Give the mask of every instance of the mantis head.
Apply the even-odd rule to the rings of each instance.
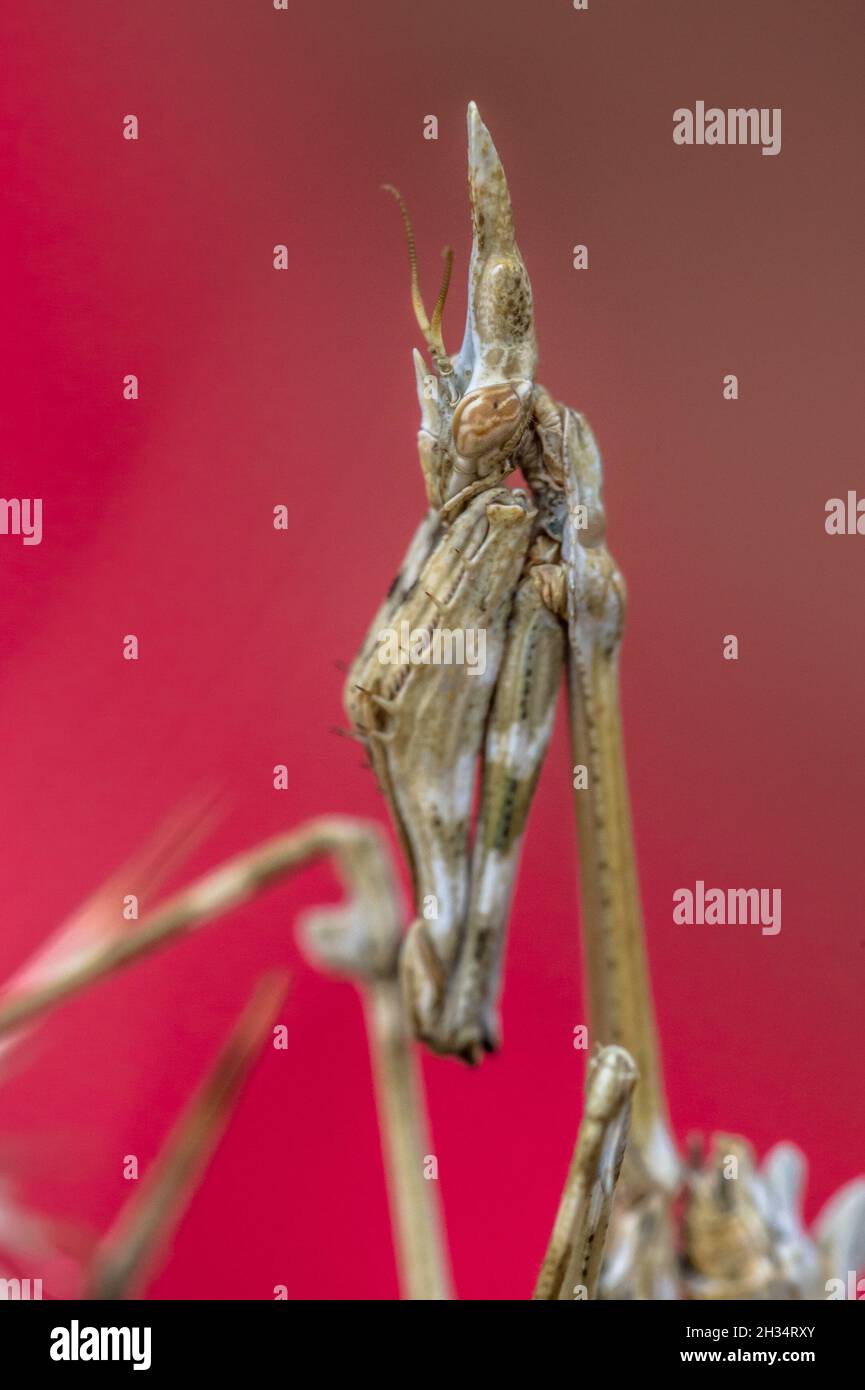
[[[430,505],[441,507],[476,483],[495,483],[509,471],[509,460],[519,447],[531,420],[537,358],[530,282],[515,239],[511,204],[503,167],[474,101],[468,107],[468,168],[473,231],[465,334],[459,354],[452,360],[444,346],[441,323],[452,263],[451,248],[444,250],[445,268],[440,292],[431,318],[427,317],[419,289],[414,238],[408,215],[399,194],[391,188],[400,203],[409,248],[413,306],[432,359],[434,375],[418,351],[413,353],[421,417],[419,448]]]

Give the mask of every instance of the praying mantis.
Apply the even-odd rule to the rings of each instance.
[[[587,786],[574,793],[583,860],[583,910],[594,1030],[629,1051],[640,1071],[642,1102],[635,1105],[634,1130],[659,1174],[667,1170],[672,1146],[663,1115],[622,748],[617,666],[625,613],[624,581],[606,545],[600,452],[584,416],[554,400],[535,379],[537,355],[530,281],[516,241],[509,193],[501,161],[474,102],[468,108],[468,161],[473,230],[467,319],[462,348],[450,358],[440,328],[452,258],[430,320],[419,290],[413,233],[404,208],[415,312],[430,351],[433,371],[413,352],[421,417],[418,446],[429,505],[395,580],[348,675],[345,700],[349,718],[366,745],[412,870],[417,903],[434,902],[435,917],[413,922],[401,953],[404,990],[417,1035],[437,1051],[475,1062],[499,1045],[497,1009],[507,920],[527,817],[549,739],[561,679],[567,678],[574,762],[587,770]],[[411,628],[485,627],[487,670],[472,679],[459,667],[383,663],[381,634],[407,621]],[[480,762],[480,806],[473,842],[471,828],[476,763]],[[504,480],[518,469],[528,487],[508,488]]]
[[[468,175],[472,220],[467,317],[461,349],[452,357],[445,348],[441,322],[453,263],[450,248],[433,314],[428,317],[421,294],[413,229],[397,190],[408,243],[413,307],[431,359],[412,352],[421,418],[417,444],[429,508],[348,675],[344,706],[382,788],[412,875],[417,914],[402,945],[400,967],[405,1003],[417,1037],[437,1052],[475,1064],[499,1046],[498,1006],[508,917],[531,800],[550,739],[560,682],[566,679],[573,763],[586,772],[573,791],[581,865],[582,928],[591,1028],[604,1057],[590,1069],[586,1111],[551,1245],[534,1297],[569,1298],[574,1272],[589,1267],[593,1239],[610,1228],[604,1272],[596,1248],[591,1288],[618,1298],[818,1297],[828,1271],[865,1262],[865,1182],[848,1184],[827,1207],[811,1240],[799,1219],[804,1160],[792,1145],[777,1145],[759,1171],[746,1142],[716,1135],[708,1157],[682,1161],[670,1132],[647,961],[624,758],[618,664],[626,611],[625,583],[607,545],[600,451],[584,415],[556,401],[536,379],[537,355],[531,284],[517,244],[508,181],[489,133],[474,102],[468,106]],[[485,672],[385,658],[385,638],[404,624],[417,631],[483,629],[487,639]],[[615,1206],[589,1231],[580,1215],[610,1201],[620,1171],[610,1152],[625,1152]],[[506,479],[518,470],[525,487],[508,487]]]
[[[304,954],[317,967],[355,980],[364,1002],[403,1293],[408,1299],[448,1299],[453,1288],[440,1203],[421,1168],[431,1139],[409,1029],[436,1052],[475,1064],[500,1045],[498,1010],[508,916],[532,797],[550,739],[559,685],[567,685],[573,763],[586,774],[573,782],[581,869],[581,921],[593,1053],[587,1068],[584,1109],[534,1299],[809,1299],[844,1296],[865,1264],[865,1180],[851,1181],[830,1200],[809,1233],[800,1218],[806,1161],[793,1144],[777,1144],[759,1164],[745,1139],[722,1134],[682,1155],[673,1139],[664,1089],[647,960],[624,761],[618,666],[626,610],[625,583],[607,547],[600,453],[585,417],[554,400],[535,378],[537,357],[531,287],[518,247],[505,171],[474,103],[468,109],[469,181],[473,228],[466,330],[459,354],[448,356],[441,327],[453,256],[446,251],[443,284],[430,318],[420,292],[412,227],[399,195],[408,240],[413,304],[431,360],[412,354],[421,418],[417,444],[429,507],[347,678],[346,709],[385,794],[413,879],[415,915],[406,935],[397,875],[380,828],[349,817],[322,817],[235,856],[150,909],[130,932],[116,908],[130,879],[150,892],[201,828],[203,809],[189,814],[138,863],[113,878],[0,991],[0,1061],[39,1019],[71,997],[233,910],[313,861],[330,858],[343,882],[344,902],[306,914],[300,935]],[[265,979],[144,1185],[101,1241],[85,1286],[92,1296],[126,1297],[150,1267],[213,1144],[251,1059],[266,1036],[282,987]],[[404,627],[410,632],[484,632],[484,666],[394,660],[384,637]],[[50,1244],[50,1231],[0,1191],[0,1246],[14,1239],[33,1260]],[[517,471],[525,486],[507,485]]]

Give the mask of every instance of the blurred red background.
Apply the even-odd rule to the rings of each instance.
[[[654,982],[676,1132],[741,1131],[762,1151],[781,1137],[801,1143],[810,1158],[809,1212],[865,1164],[861,1071],[865,874],[860,717],[865,689],[861,610],[863,539],[824,534],[824,502],[862,484],[861,6],[786,0],[599,4],[458,3],[291,6],[256,3],[85,0],[5,13],[2,159],[2,495],[44,498],[43,544],[0,538],[2,977],[7,975],[194,790],[218,789],[228,811],[181,877],[327,810],[385,817],[359,748],[337,737],[343,675],[423,508],[410,347],[416,342],[399,217],[378,185],[394,180],[411,206],[429,296],[445,241],[458,253],[446,341],[461,341],[470,228],[465,183],[465,106],[475,97],[504,159],[534,291],[544,384],[589,416],[605,453],[610,540],[632,595],[623,674],[630,776]],[[0,1157],[36,1205],[104,1229],[124,1197],[123,1154],[149,1162],[263,968],[290,963],[289,1051],[266,1053],[150,1292],[159,1297],[269,1297],[278,1282],[294,1297],[394,1297],[396,1290],[362,1016],[353,988],[317,977],[297,956],[292,923],[301,908],[337,893],[322,867],[69,1005],[44,1026],[0,1092]],[[571,1043],[583,1016],[569,750],[561,717],[532,817],[511,930],[501,1055],[473,1073],[450,1061],[424,1060],[458,1290],[463,1298],[527,1297],[544,1250],[579,1115],[584,1056]],[[781,887],[784,928],[775,938],[748,927],[673,927],[672,890],[700,878],[713,885]],[[783,108],[783,152],[673,146],[672,112],[696,102]],[[121,660],[122,636],[139,635],[141,660]],[[739,374],[739,402],[722,400],[722,376]],[[724,634],[739,635],[739,662],[721,660]],[[139,375],[141,399],[122,400],[122,377]],[[272,269],[273,244],[288,244],[289,271]],[[272,767],[289,765],[290,790],[273,790]],[[571,269],[574,244],[588,244],[589,270]],[[141,121],[136,144],[120,138],[127,113]],[[289,506],[289,531],[272,529],[275,504]],[[422,139],[424,115],[438,116],[439,140]]]

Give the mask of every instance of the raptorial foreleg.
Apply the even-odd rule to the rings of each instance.
[[[470,903],[458,958],[449,984],[438,1048],[475,1061],[500,1045],[497,1003],[508,919],[526,822],[537,781],[552,731],[563,666],[565,635],[562,621],[548,606],[543,574],[531,568],[516,592],[484,745],[481,803],[472,858]]]

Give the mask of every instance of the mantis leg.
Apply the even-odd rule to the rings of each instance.
[[[547,1253],[532,1297],[536,1300],[571,1300],[578,1298],[596,1299],[607,1228],[628,1134],[632,1094],[638,1077],[632,1059],[623,1049],[612,1046],[601,1049],[590,1061],[587,1074],[584,1112]]]
[[[363,999],[398,1268],[403,1297],[415,1300],[442,1300],[452,1297],[448,1251],[436,1182],[426,1180],[424,1169],[431,1147],[422,1076],[417,1061],[400,988],[397,964],[403,919],[401,898],[384,836],[373,835],[361,824],[345,846],[343,870],[354,892],[339,907],[317,908],[305,915],[300,925],[300,940],[306,957],[317,967],[353,980]]]
[[[357,709],[356,693],[365,671],[375,659],[380,643],[380,633],[397,623],[405,604],[417,587],[424,568],[442,536],[442,526],[438,511],[429,510],[415,532],[400,568],[392,583],[367,632],[362,646],[349,671],[345,692],[345,700],[349,717],[356,721]]]
[[[563,624],[547,605],[539,578],[531,568],[517,589],[485,741],[480,809],[472,863],[470,904],[459,955],[450,983],[439,1047],[475,1061],[498,1046],[497,1002],[507,923],[526,820],[553,726],[565,646]]]
[[[669,1130],[649,978],[624,759],[619,689],[619,655],[625,615],[625,590],[622,578],[604,543],[600,454],[587,422],[574,411],[565,410],[562,425],[562,468],[566,505],[562,552],[566,575],[569,648],[568,680],[573,756],[587,771],[587,785],[574,791],[579,838],[583,931],[591,1023],[596,1041],[624,1047],[634,1059],[640,1078],[635,1094],[629,1162],[632,1178],[639,1168],[643,1182],[671,1190],[678,1180],[679,1162]]]
[[[370,757],[397,824],[412,867],[418,917],[407,937],[403,952],[403,981],[416,1032],[434,1046],[449,978],[458,949],[469,899],[470,828],[477,762],[501,659],[513,594],[523,568],[535,514],[525,494],[494,486],[472,500],[441,536],[414,583],[406,589],[403,604],[390,614],[390,632],[405,637],[409,647],[396,662],[384,660],[382,644],[354,667],[347,702],[350,716],[368,742]],[[467,664],[469,637],[476,639],[475,664]]]

